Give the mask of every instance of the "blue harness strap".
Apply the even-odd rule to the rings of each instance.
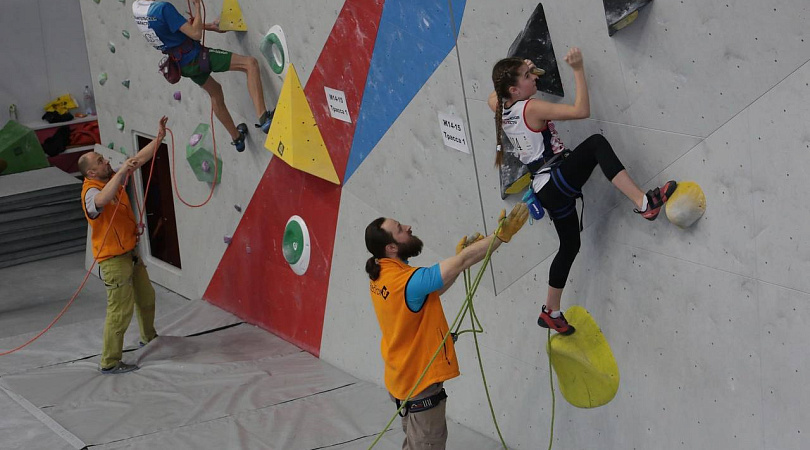
[[[561,172],[558,166],[550,171],[551,180],[561,193],[570,199],[564,206],[553,210],[549,209],[548,212],[552,220],[562,219],[576,212],[576,198],[582,199],[582,213],[580,216],[580,231],[583,231],[584,211],[584,198],[580,190],[576,189],[567,182]]]

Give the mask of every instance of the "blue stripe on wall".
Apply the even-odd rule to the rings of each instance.
[[[386,0],[383,10],[353,141],[344,178],[344,184],[359,166],[453,48],[455,43],[450,16],[450,8],[447,0]],[[453,0],[453,14],[456,28],[459,28],[467,0]]]

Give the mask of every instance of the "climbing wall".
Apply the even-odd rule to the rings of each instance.
[[[801,356],[810,309],[810,284],[801,276],[809,261],[803,224],[810,218],[791,193],[801,192],[810,140],[803,128],[810,98],[808,7],[800,0],[766,4],[752,0],[660,2],[574,0],[542,3],[565,97],[541,94],[545,100],[572,102],[575,92],[572,72],[562,58],[572,45],[582,48],[591,100],[590,119],[557,124],[562,140],[572,147],[594,132],[606,135],[632,176],[645,190],[671,179],[696,181],[704,190],[708,204],[704,217],[684,231],[661,216],[652,224],[640,218],[597,169],[585,189],[582,246],[563,297],[563,305],[585,306],[612,349],[622,380],[611,402],[586,412],[557,398],[555,448],[804,448],[810,391],[803,384],[808,365]],[[499,173],[493,166],[493,115],[487,106],[492,64],[507,54],[539,4],[525,1],[389,0],[276,1],[238,0],[246,31],[206,35],[206,44],[259,58],[267,103],[281,99],[278,129],[266,136],[252,127],[247,151],[238,155],[226,142],[224,127],[214,122],[224,173],[209,205],[192,209],[175,202],[183,271],[150,262],[152,279],[189,297],[201,297],[362,378],[382,383],[378,325],[368,298],[363,230],[376,216],[392,217],[408,225],[427,245],[413,264],[430,265],[451,255],[461,235],[493,231],[499,211],[515,204],[517,195],[502,200]],[[551,405],[545,331],[535,325],[545,296],[548,268],[559,245],[552,224],[544,219],[528,227],[498,251],[480,286],[475,307],[483,323],[482,357],[501,430],[511,448],[533,449],[548,439]],[[133,131],[154,135],[160,114],[168,114],[180,152],[197,124],[209,121],[208,97],[187,79],[172,87],[155,71],[160,54],[146,45],[130,17],[131,2],[81,0],[93,79],[105,72],[109,81],[95,88],[103,140],[133,151]],[[449,417],[495,437],[471,340],[466,335],[456,344],[463,376],[447,383]],[[217,74],[236,123],[256,121],[242,74]],[[274,24],[284,28],[288,69],[277,76],[259,50],[264,36]],[[182,160],[174,171],[183,196],[203,201],[209,190]],[[280,152],[295,152],[334,170],[338,183],[299,169]],[[282,248],[307,244],[311,259],[302,274],[296,274]],[[308,240],[285,241],[285,228],[293,215],[305,222]],[[464,295],[460,282],[442,298],[449,318],[454,318]],[[301,83],[286,101],[282,91],[294,72]],[[447,121],[460,123],[453,146],[446,145]],[[635,20],[619,30],[607,27],[633,15],[624,5],[639,9]],[[206,2],[209,17],[220,14],[223,1]],[[126,120],[123,132],[115,128],[118,115]],[[186,2],[172,2],[183,12]]]

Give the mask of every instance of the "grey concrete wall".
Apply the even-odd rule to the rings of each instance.
[[[193,204],[205,201],[210,189],[209,185],[197,181],[185,159],[185,144],[198,123],[210,123],[211,108],[208,95],[186,77],[174,85],[167,83],[157,70],[162,54],[148,45],[135,24],[131,13],[132,1],[103,0],[98,4],[90,0],[81,1],[88,51],[93,81],[102,72],[109,74],[105,86],[95,85],[102,141],[105,145],[111,142],[131,153],[135,151],[134,132],[151,137],[156,134],[158,121],[163,114],[170,117],[168,127],[174,131],[177,160],[177,186],[183,198]],[[214,117],[218,153],[223,161],[222,183],[217,187],[210,202],[202,208],[188,208],[175,197],[174,203],[179,235],[182,271],[153,258],[148,258],[150,275],[153,280],[190,298],[199,298],[205,290],[226,248],[222,237],[233,234],[241,216],[234,206],[246,207],[272,155],[263,146],[266,135],[252,126],[257,120],[246,86],[246,77],[240,73],[221,73],[213,76],[223,87],[225,99],[235,123],[246,122],[250,130],[245,153],[236,153],[224,128]],[[241,5],[249,32],[206,33],[206,45],[256,57],[260,61],[265,98],[268,108],[275,106],[283,80],[272,72],[259,51],[260,40],[273,24],[280,24],[284,29],[290,50],[289,61],[294,63],[303,81],[307,79],[342,5],[339,1],[300,4],[292,1],[278,2],[269,7],[265,2],[242,0]],[[209,0],[205,2],[208,23],[218,16],[222,8],[222,0]],[[127,125],[123,132],[116,130],[116,118],[121,115]],[[185,1],[173,0],[173,4],[182,13],[188,9]],[[174,101],[173,92],[180,90],[182,101]],[[125,79],[131,80],[129,90],[120,84]],[[115,44],[116,53],[108,51],[108,42]],[[122,30],[130,31],[129,40],[122,36]],[[148,254],[148,249],[144,242],[141,253]],[[171,153],[171,139],[165,141]]]
[[[672,178],[699,182],[707,197],[707,214],[690,229],[681,231],[662,216],[651,224],[632,213],[632,207],[596,169],[584,191],[586,208],[583,244],[563,297],[564,308],[577,303],[591,311],[612,347],[622,376],[615,400],[594,410],[576,409],[557,396],[555,448],[650,448],[797,449],[810,447],[807,431],[809,391],[803,381],[809,368],[803,350],[810,307],[806,235],[808,211],[790,192],[802,193],[810,145],[806,126],[810,93],[810,39],[804,26],[809,15],[807,2],[702,1],[652,2],[633,25],[608,38],[602,1],[595,0],[543,2],[567,97],[561,101],[573,102],[573,73],[561,60],[570,46],[583,49],[592,110],[589,120],[557,123],[564,142],[573,147],[593,132],[606,135],[634,178],[645,190]],[[365,290],[363,228],[376,216],[389,216],[412,225],[427,247],[413,263],[426,266],[451,255],[458,237],[476,231],[491,231],[500,208],[509,208],[516,199],[500,200],[497,171],[493,167],[493,119],[484,101],[491,91],[490,70],[525,24],[536,3],[514,0],[497,1],[468,1],[458,42],[462,70],[458,74],[453,51],[345,187],[342,201],[326,319],[321,357],[362,377],[382,383],[378,327]],[[551,408],[544,332],[535,322],[545,295],[549,264],[559,245],[551,222],[544,220],[525,229],[494,257],[492,269],[479,289],[475,304],[484,326],[482,355],[501,428],[511,448],[546,448]],[[495,437],[483,392],[472,340],[463,338],[457,345],[463,376],[449,383],[448,416]],[[452,95],[463,82],[466,88],[467,125],[475,153],[470,158],[443,146],[436,134],[435,111],[460,101]],[[458,284],[442,299],[450,321],[461,306],[464,288]],[[369,189],[380,173],[409,173],[388,177],[384,188]]]
[[[0,52],[3,56],[0,61],[0,122],[6,123],[10,104],[16,104],[18,112],[18,122],[25,124],[40,124],[44,105],[61,95],[71,94],[81,107],[73,112],[84,112],[83,97],[84,87],[91,84],[90,73],[84,38],[79,0],[5,0],[0,6]]]
[[[810,367],[802,352],[810,310],[810,283],[803,273],[810,267],[804,229],[810,215],[801,201],[810,145],[805,126],[810,107],[810,43],[806,28],[808,5],[801,0],[764,3],[751,0],[652,2],[632,25],[609,38],[601,0],[568,0],[543,3],[559,61],[572,45],[583,49],[592,105],[591,119],[557,124],[563,139],[572,148],[591,133],[604,133],[636,180],[645,190],[671,178],[697,181],[707,195],[708,211],[694,227],[681,231],[662,217],[652,223],[642,220],[597,170],[584,190],[586,209],[583,243],[562,301],[586,307],[601,326],[614,351],[623,378],[613,402],[593,410],[576,409],[557,396],[555,448],[661,448],[806,449],[809,391],[803,380]],[[427,246],[415,263],[427,266],[451,255],[459,237],[476,231],[491,232],[500,209],[510,207],[517,199],[500,200],[493,160],[493,118],[484,101],[491,90],[490,70],[525,24],[536,2],[469,0],[457,45],[343,188],[320,357],[362,378],[382,384],[378,326],[368,297],[363,228],[377,216],[389,216],[411,225]],[[544,332],[534,323],[545,297],[548,268],[558,244],[552,225],[546,219],[527,228],[498,252],[475,300],[484,328],[482,355],[501,428],[510,447],[528,449],[546,447],[551,406]],[[146,44],[131,19],[131,3],[81,1],[92,78],[107,71],[110,81],[96,92],[103,141],[133,149],[133,131],[153,135],[161,113],[170,115],[178,152],[196,124],[208,121],[208,97],[187,79],[171,87],[155,71],[160,55]],[[252,131],[245,154],[238,154],[220,138],[220,150],[225,166],[223,180],[206,208],[189,209],[175,200],[184,270],[177,272],[154,262],[149,270],[156,281],[189,297],[200,297],[225,250],[221,236],[232,233],[240,217],[233,204],[247,205],[271,155],[262,148],[264,136]],[[209,45],[258,56],[259,37],[275,23],[283,26],[293,59],[304,86],[343,2],[240,0],[250,32],[207,36]],[[449,417],[494,436],[471,339],[462,339],[457,346],[463,376],[448,383]],[[465,155],[442,145],[436,113],[452,111],[464,118],[473,153]],[[241,74],[218,75],[235,120],[251,123],[253,112]],[[197,182],[181,158],[177,172],[180,193],[194,202],[206,198],[208,186]],[[460,283],[443,298],[447,315],[454,318],[465,294]],[[267,102],[274,103],[282,82],[262,63]],[[572,71],[561,62],[561,75],[570,103],[574,93]],[[128,123],[123,134],[114,127],[118,114]],[[209,15],[220,10],[221,1],[208,1]],[[180,103],[170,98],[175,89],[184,93]],[[125,77],[133,81],[128,91],[119,84]],[[106,50],[109,40],[117,44],[115,55]],[[123,28],[133,35],[128,41],[120,35]],[[217,136],[227,135],[217,122]]]

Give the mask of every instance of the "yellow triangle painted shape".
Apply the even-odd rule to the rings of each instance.
[[[288,73],[283,84],[271,127],[265,142],[265,148],[280,158],[292,167],[336,184],[340,185],[339,179],[308,102],[294,66],[290,64]]]
[[[550,356],[552,365],[557,375],[560,390],[566,400],[574,406],[581,408],[592,408],[604,405],[611,401],[617,392],[620,380],[618,367],[610,347],[595,320],[583,307],[574,305],[565,312],[566,319],[576,330],[573,334],[566,336],[557,334],[551,337],[547,345],[547,351]]]
[[[219,25],[220,30],[225,31],[247,31],[248,29],[243,19],[243,16],[241,8],[237,0],[224,0]]]

